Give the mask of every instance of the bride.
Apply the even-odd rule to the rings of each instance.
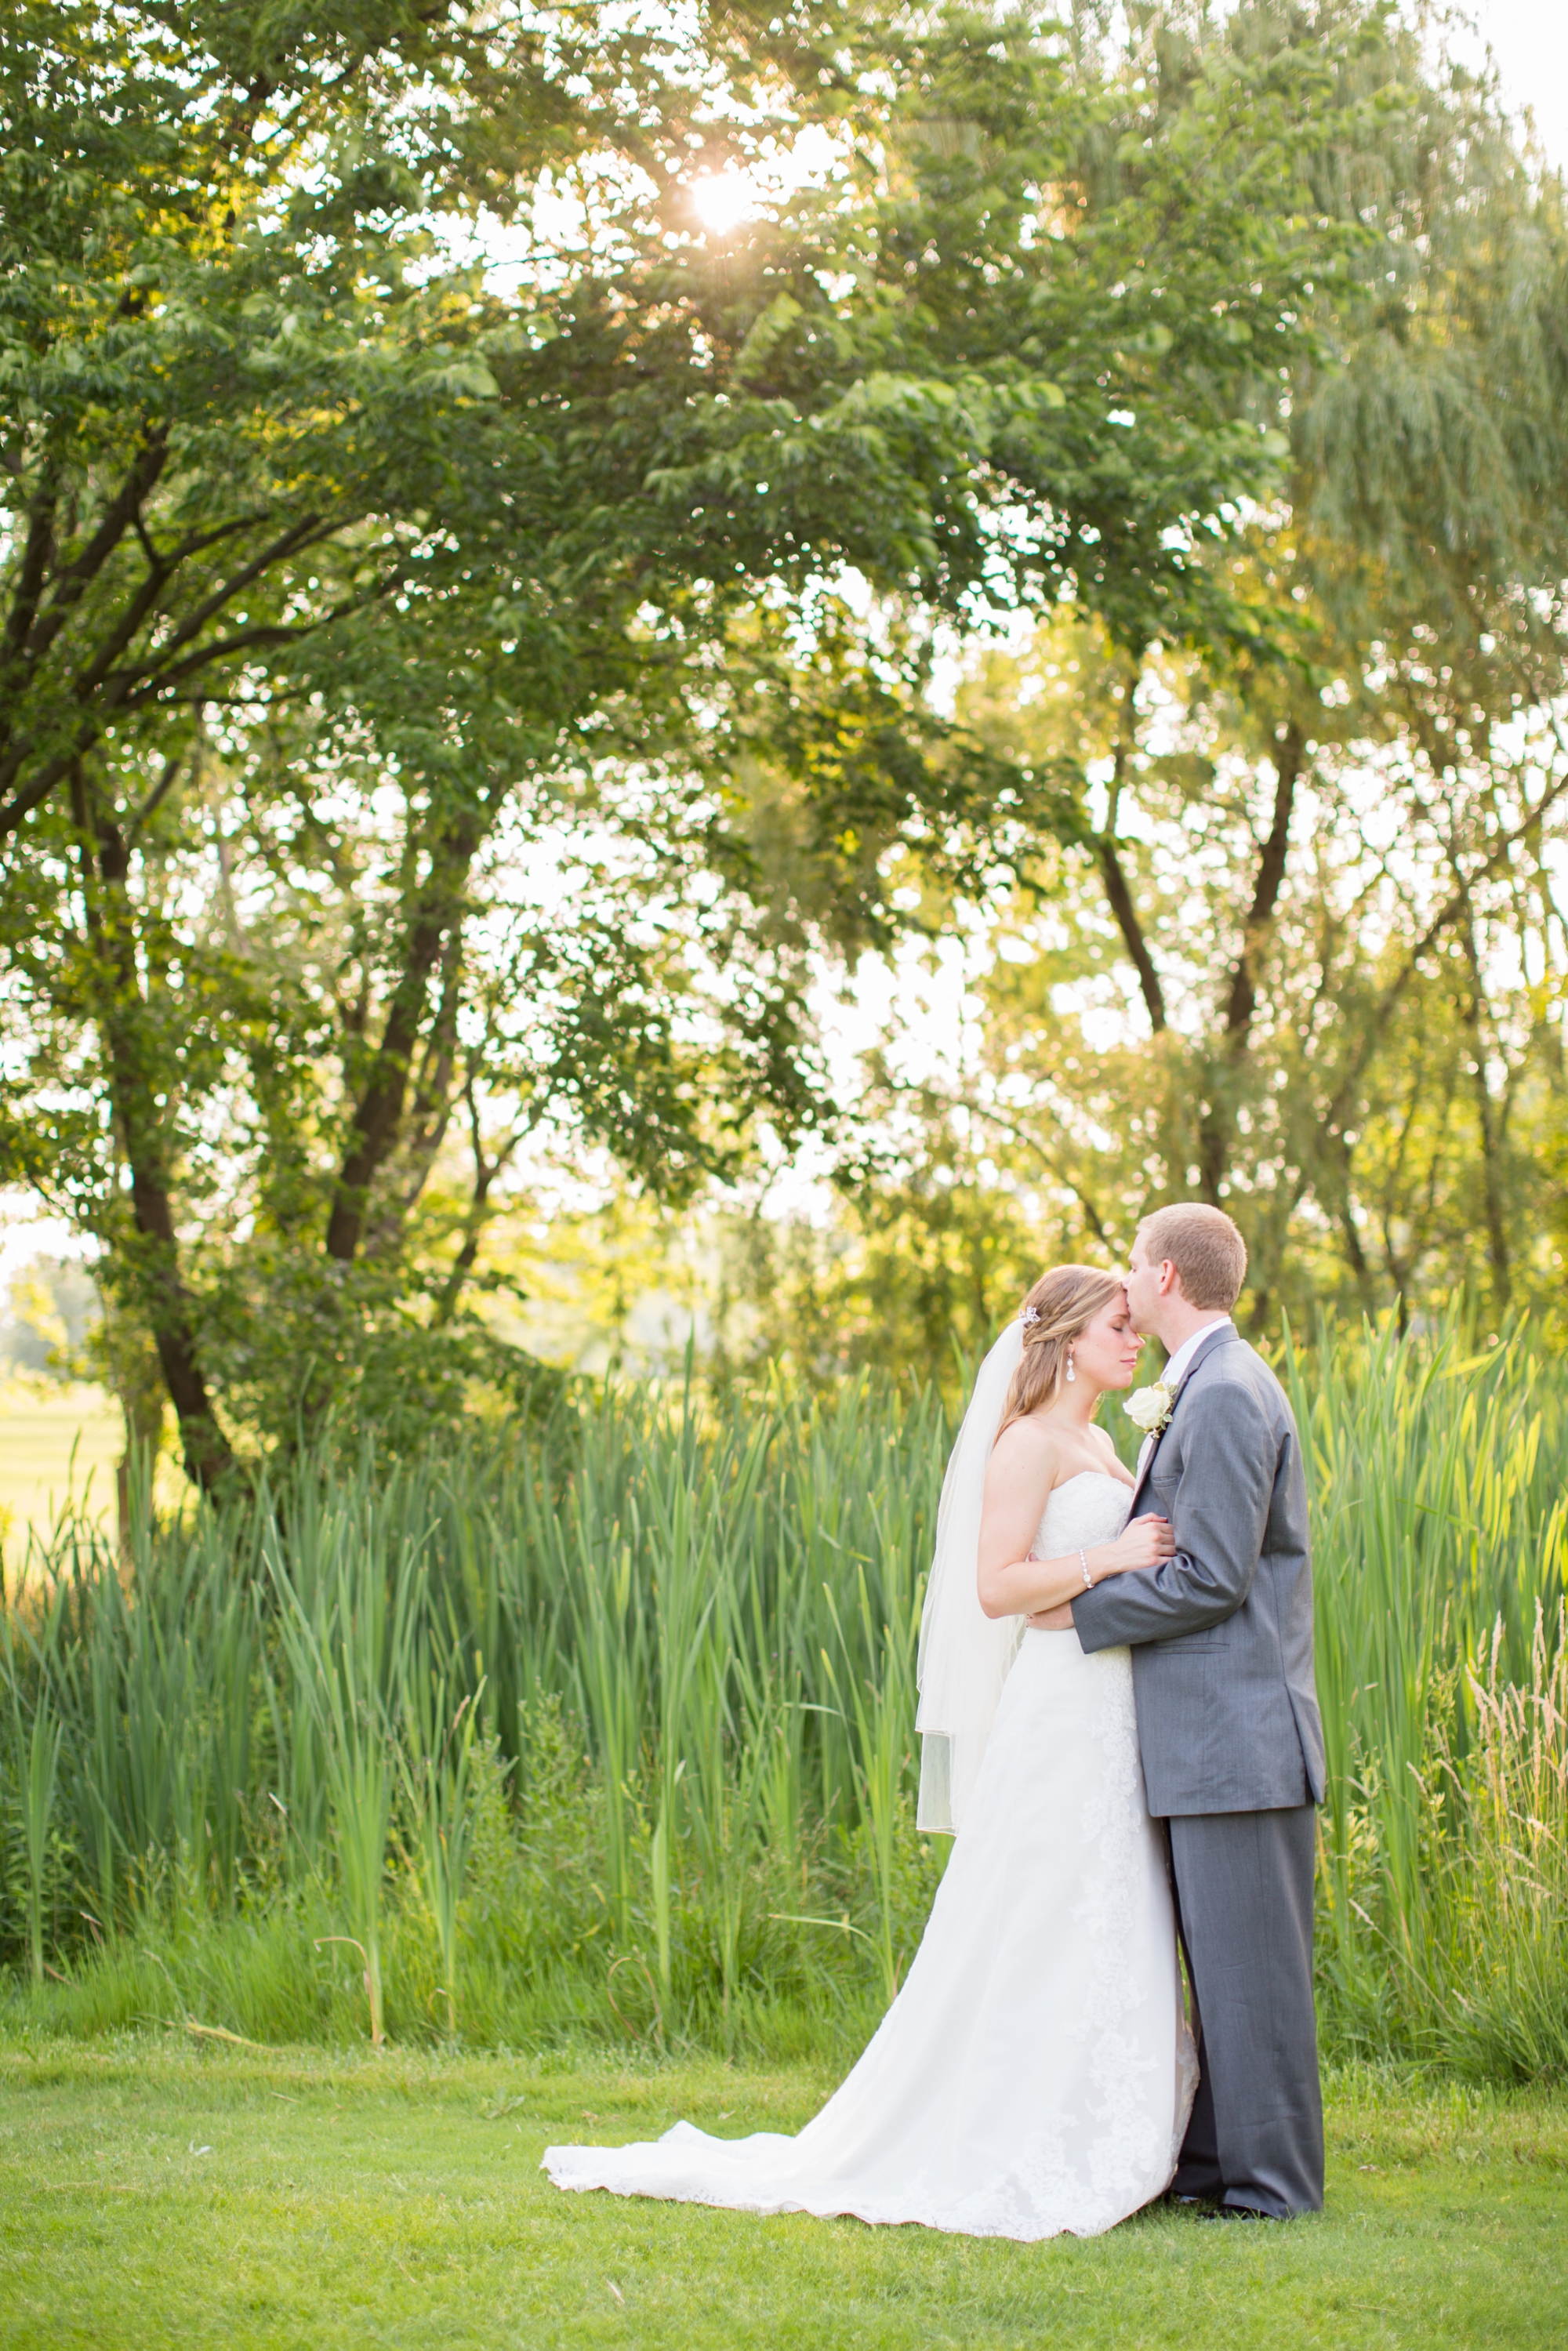
[[[681,2122],[655,2144],[547,2149],[542,2165],[556,2184],[770,2212],[797,2211],[1021,2240],[1103,2231],[1162,2193],[1170,2182],[1196,2085],[1163,1845],[1145,1805],[1128,1649],[1083,1654],[1066,1603],[1088,1583],[1155,1566],[1173,1550],[1168,1524],[1154,1516],[1126,1524],[1132,1482],[1092,1416],[1103,1393],[1130,1385],[1140,1348],[1119,1280],[1095,1270],[1062,1265],[1043,1275],[983,1364],[944,1486],[920,1646],[921,1827],[957,1835],[909,1976],[850,2076],[798,2137],[765,2133],[725,2141]]]

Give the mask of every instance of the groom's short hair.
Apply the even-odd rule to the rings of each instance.
[[[1240,1294],[1246,1274],[1247,1252],[1243,1238],[1232,1219],[1219,1209],[1204,1204],[1182,1203],[1155,1211],[1138,1228],[1148,1259],[1156,1264],[1168,1260],[1175,1266],[1184,1297],[1190,1305],[1206,1310],[1230,1311]]]

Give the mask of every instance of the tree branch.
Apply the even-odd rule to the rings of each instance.
[[[297,624],[262,624],[241,630],[190,654],[171,670],[161,666],[149,670],[119,672],[108,682],[117,689],[110,706],[135,710],[163,698],[172,687],[204,670],[254,646],[294,642],[316,632],[341,614],[334,613],[318,621]]]
[[[478,815],[468,811],[453,827],[444,842],[437,842],[429,875],[408,927],[402,969],[388,1011],[382,1040],[354,1114],[350,1145],[343,1162],[328,1224],[325,1245],[328,1255],[342,1263],[353,1260],[364,1234],[371,1186],[396,1144],[403,1115],[411,1066],[424,1008],[429,981],[449,928],[460,918],[469,870],[481,836]]]
[[[1161,983],[1155,971],[1118,854],[1117,844],[1110,834],[1097,836],[1094,842],[1108,901],[1138,977],[1141,991],[1153,1030],[1158,1035],[1167,1027],[1167,1018]]]
[[[56,574],[60,585],[47,612],[37,622],[19,649],[28,667],[35,667],[49,649],[86,590],[120,541],[163,469],[168,455],[168,427],[160,425],[150,435],[82,554]]]
[[[51,465],[30,508],[27,536],[16,589],[5,623],[6,669],[26,642],[39,606],[50,553],[57,505],[55,470]]]
[[[1397,974],[1385,990],[1372,1016],[1363,1024],[1354,1053],[1327,1107],[1325,1123],[1334,1128],[1343,1120],[1367,1064],[1390,1018],[1409,987],[1423,957],[1464,909],[1469,893],[1479,883],[1491,877],[1506,862],[1515,848],[1539,828],[1552,807],[1568,793],[1568,744],[1562,744],[1565,761],[1564,773],[1542,796],[1521,822],[1501,837],[1486,858],[1439,908],[1408,952]]]
[[[476,1259],[487,1215],[487,1201],[494,1183],[514,1154],[527,1131],[526,1124],[517,1126],[495,1157],[486,1161],[483,1149],[481,1127],[474,1074],[471,1068],[465,1078],[464,1097],[468,1110],[472,1146],[476,1170],[474,1192],[464,1222],[464,1238],[435,1306],[434,1320],[438,1327],[450,1322]]]
[[[92,747],[108,718],[118,710],[136,711],[159,699],[172,685],[253,645],[286,643],[308,636],[345,615],[341,608],[318,621],[295,627],[263,626],[238,632],[191,655],[171,674],[157,673],[136,687],[137,672],[122,672],[106,683],[114,690],[100,695],[98,710],[84,719],[69,748],[46,762],[36,777],[0,806],[0,840],[12,833]],[[0,766],[0,788],[8,783],[26,758],[25,746]]]
[[[1038,1137],[993,1109],[968,1102],[966,1108],[1030,1151],[1051,1176],[1071,1192],[1079,1204],[1097,1242],[1113,1254],[1115,1248],[1093,1202],[1082,1187],[1041,1144]]]
[[[1257,999],[1257,969],[1273,918],[1285,871],[1293,800],[1304,758],[1304,745],[1299,729],[1292,720],[1275,749],[1276,787],[1270,830],[1260,853],[1227,1003],[1219,1066],[1211,1065],[1207,1102],[1200,1116],[1198,1157],[1201,1186],[1206,1200],[1217,1206],[1228,1167],[1235,1103],[1231,1097],[1233,1078],[1246,1059]]]
[[[185,619],[159,653],[161,668],[198,633],[206,623],[277,561],[308,543],[315,535],[329,536],[332,526],[324,526],[320,515],[308,515],[282,533],[230,580],[224,582]]]
[[[1290,723],[1275,754],[1276,789],[1271,828],[1260,858],[1251,904],[1245,923],[1241,948],[1234,972],[1226,1011],[1226,1039],[1233,1056],[1246,1045],[1256,1004],[1256,966],[1272,920],[1284,874],[1294,797],[1304,759],[1304,744],[1297,725]]]
[[[128,843],[133,844],[141,832],[167,796],[184,764],[185,754],[172,755],[166,762],[161,778],[131,820],[127,834]]]

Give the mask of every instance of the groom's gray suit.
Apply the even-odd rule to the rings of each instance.
[[[1176,1552],[1156,1570],[1112,1576],[1071,1604],[1084,1651],[1132,1644],[1139,1738],[1150,1813],[1168,1820],[1178,1919],[1199,2015],[1202,2081],[1173,2187],[1278,2217],[1322,2208],[1322,2136],[1312,1980],[1314,1806],[1324,1792],[1324,1747],[1313,1677],[1312,1586],[1305,1483],[1298,1435],[1284,1391],[1258,1353],[1227,1323],[1199,1343],[1134,1492],[1131,1514],[1155,1509],[1171,1521]]]

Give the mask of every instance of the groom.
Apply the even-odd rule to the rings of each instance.
[[[1177,1918],[1198,2013],[1201,2081],[1173,2185],[1174,2195],[1215,2202],[1221,2217],[1282,2219],[1322,2207],[1323,2149],[1312,1989],[1314,1808],[1324,1791],[1324,1746],[1313,1681],[1312,1607],[1306,1496],[1300,1441],[1284,1391],[1229,1318],[1246,1273],[1246,1249],[1235,1224],[1218,1209],[1194,1204],[1158,1210],[1137,1231],[1125,1285],[1133,1322],[1169,1353],[1164,1381],[1175,1395],[1167,1424],[1146,1443],[1131,1511],[1158,1510],[1173,1525],[1176,1555],[1153,1571],[1118,1575],[1077,1596],[1071,1613],[1084,1651],[1132,1645],[1140,1747],[1150,1813],[1167,1819]]]

